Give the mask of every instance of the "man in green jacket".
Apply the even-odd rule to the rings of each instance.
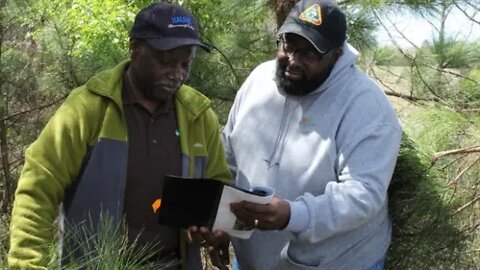
[[[49,251],[56,229],[52,226],[59,216],[59,224],[76,225],[86,221],[92,224],[94,228],[99,224],[101,215],[107,215],[118,223],[125,216],[129,237],[141,244],[156,243],[163,249],[157,259],[178,258],[181,264],[167,269],[201,269],[199,242],[206,240],[211,244],[220,239],[206,230],[192,229],[188,231],[159,225],[150,205],[160,194],[163,175],[178,175],[186,177],[207,177],[229,182],[231,178],[224,156],[220,138],[218,121],[210,106],[210,101],[200,93],[184,84],[188,77],[196,48],[210,49],[199,41],[197,24],[189,11],[178,5],[163,2],[149,6],[139,12],[130,33],[131,61],[126,61],[92,78],[85,84],[74,90],[50,120],[38,139],[26,150],[24,167],[18,183],[12,216],[10,247],[8,259],[9,267],[13,269],[45,269]]]

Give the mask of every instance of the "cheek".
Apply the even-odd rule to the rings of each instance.
[[[283,65],[287,65],[288,64],[288,60],[289,60],[288,56],[282,52],[277,52],[277,61]]]
[[[145,82],[145,84],[152,84],[156,82],[158,80],[159,76],[156,71],[155,73],[154,70],[155,70],[152,66],[151,68],[146,68],[142,74],[143,78]]]
[[[307,79],[308,80],[317,84],[323,83],[326,79],[330,73],[330,72],[333,67],[334,66],[326,65],[322,65],[320,66],[310,66],[306,67],[306,72],[305,72]]]
[[[277,64],[279,69],[284,70],[285,70],[288,65],[289,62],[288,57],[287,57],[284,55],[280,55],[278,56],[277,57]]]
[[[190,66],[186,68],[182,68],[181,72],[183,80],[184,81],[185,81],[189,78],[190,70]]]

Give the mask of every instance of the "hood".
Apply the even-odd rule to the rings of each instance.
[[[346,75],[349,69],[355,65],[357,61],[359,53],[355,48],[346,42],[345,42],[343,46],[343,54],[339,58],[335,64],[328,78],[315,90],[307,95],[313,95],[322,92],[334,83],[337,79],[342,77]]]
[[[304,96],[293,96],[287,95],[282,91],[277,88],[278,92],[283,96],[285,96],[285,101],[281,120],[279,130],[277,134],[275,144],[271,155],[265,160],[268,164],[269,167],[276,166],[280,164],[283,155],[284,149],[287,139],[287,133],[292,120],[293,112],[298,109],[305,97],[321,93],[330,87],[342,80],[341,78],[347,76],[349,72],[356,62],[359,54],[357,50],[347,43],[345,42],[343,46],[343,53],[335,64],[329,76],[324,83],[323,83],[315,90]]]

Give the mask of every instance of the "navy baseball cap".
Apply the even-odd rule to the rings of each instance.
[[[284,34],[289,33],[297,34],[308,40],[320,53],[325,53],[336,47],[342,46],[346,39],[346,34],[347,28],[345,15],[336,4],[329,0],[300,0],[293,8],[288,15],[283,24],[277,32],[278,38]]]
[[[134,23],[130,32],[130,37],[134,38],[143,39],[151,46],[159,50],[168,50],[190,45],[198,46],[209,52],[211,48],[199,40],[198,25],[191,13],[182,6],[166,2],[160,2],[151,5],[141,10],[136,16]]]

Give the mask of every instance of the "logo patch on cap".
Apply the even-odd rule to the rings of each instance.
[[[299,16],[299,19],[306,22],[313,24],[318,26],[322,24],[322,15],[321,8],[319,4],[314,4],[305,9]]]
[[[192,24],[192,19],[186,16],[175,16],[171,17],[171,23],[167,26],[170,28],[174,28],[178,27],[189,28],[193,30],[195,30],[195,29]]]

